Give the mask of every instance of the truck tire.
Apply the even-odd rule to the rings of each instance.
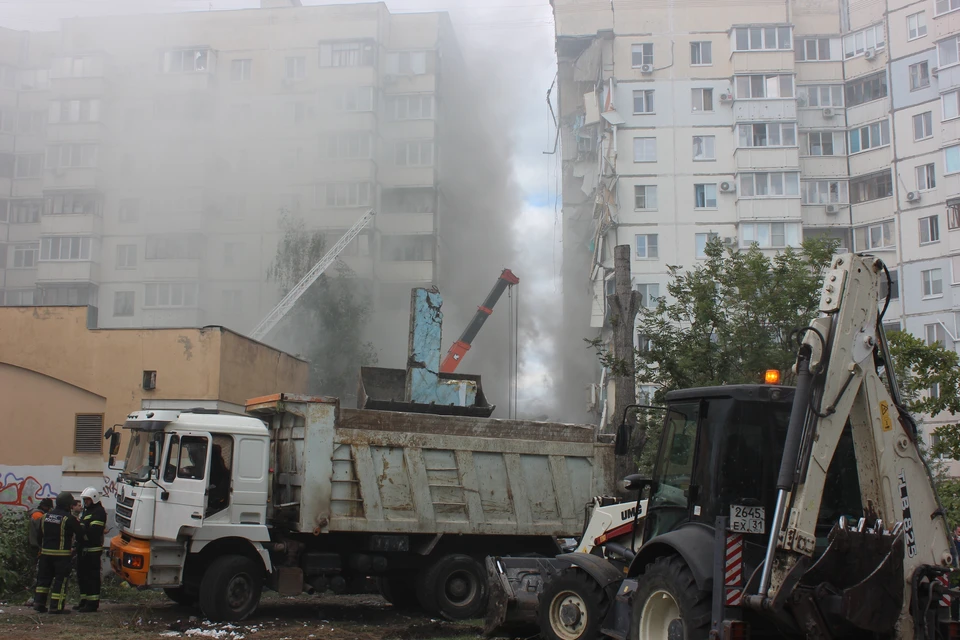
[[[639,584],[633,603],[630,636],[632,640],[706,640],[709,635],[712,612],[711,593],[698,589],[692,573],[682,558],[676,555],[656,558],[638,578]]]
[[[546,582],[539,597],[539,609],[538,620],[541,636],[546,640],[594,640],[601,637],[600,628],[608,607],[607,598],[596,580],[581,570],[570,567]]]
[[[192,591],[188,591],[184,586],[174,588],[164,588],[163,590],[169,599],[175,603],[182,606],[189,607],[196,605],[197,601],[197,594]]]
[[[377,580],[377,584],[380,595],[392,605],[400,609],[415,609],[419,607],[419,601],[417,597],[417,582],[415,578],[379,577]]]
[[[485,612],[487,603],[487,591],[486,574],[481,564],[470,556],[459,554],[452,554],[440,558],[426,573],[422,582],[419,597],[421,605],[433,605],[436,611],[447,618],[457,620],[477,618]],[[428,606],[423,607],[430,611]]]
[[[228,555],[216,559],[209,565],[202,579],[199,598],[200,607],[204,615],[212,621],[238,622],[244,619],[254,612],[259,602],[263,583],[263,568],[251,559],[241,555]]]

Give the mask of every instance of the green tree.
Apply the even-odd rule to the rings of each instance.
[[[303,295],[282,323],[295,342],[294,350],[309,359],[311,376],[310,385],[312,393],[336,395],[341,397],[355,395],[360,367],[376,363],[376,354],[372,344],[363,340],[363,333],[370,315],[370,295],[348,266],[339,260],[334,265],[335,275],[323,274]],[[284,232],[267,276],[277,282],[284,296],[323,257],[327,249],[323,233],[307,230],[304,221],[282,209],[279,227]]]

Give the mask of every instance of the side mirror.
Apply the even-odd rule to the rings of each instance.
[[[652,487],[655,483],[652,479],[638,474],[632,474],[625,477],[622,481],[622,486],[625,491],[635,491],[639,493],[648,486]]]
[[[629,451],[629,445],[632,433],[632,426],[624,422],[618,426],[614,447],[614,452],[616,456],[621,456],[626,455]]]
[[[122,469],[123,463],[117,464],[117,457],[120,451],[120,447],[121,433],[112,427],[104,433],[104,439],[109,440],[109,456],[108,467],[113,470]]]

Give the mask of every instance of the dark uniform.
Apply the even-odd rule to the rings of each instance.
[[[106,512],[100,502],[96,502],[84,509],[80,518],[84,534],[82,542],[78,540],[77,548],[78,552],[77,577],[80,594],[80,602],[77,609],[82,612],[94,612],[98,610],[101,586],[101,560],[103,549],[104,532],[106,520]]]
[[[83,529],[79,522],[70,512],[74,499],[70,493],[62,492],[57,496],[55,508],[44,516],[42,528],[42,543],[38,568],[37,586],[33,608],[40,612],[46,612],[48,595],[52,613],[63,613],[67,583],[71,568],[71,556],[74,538],[83,539]]]

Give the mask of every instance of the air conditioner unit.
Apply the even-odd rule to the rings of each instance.
[[[798,106],[803,107],[807,105],[807,98],[805,94],[801,93],[799,93],[796,98],[797,104]]]
[[[911,191],[907,193],[906,198],[908,202],[919,202],[921,199],[921,195],[919,191]]]
[[[733,100],[733,94],[728,92],[726,93],[721,93],[719,97],[720,101],[725,103],[728,102],[732,102]]]
[[[723,244],[728,247],[733,246],[734,242],[734,238],[732,237],[724,237],[723,240]]]
[[[723,181],[719,184],[719,188],[721,192],[726,193],[732,193],[736,191],[736,186],[734,182]]]
[[[833,118],[836,114],[835,110],[831,107],[827,107],[822,109],[822,113],[823,117],[828,118]]]
[[[864,54],[865,59],[869,60],[873,60],[876,56],[876,51],[873,49],[867,49]]]
[[[825,207],[825,213],[830,214],[837,214],[840,210],[840,206],[837,204],[827,204]]]
[[[651,64],[643,64],[639,67],[641,74],[648,75],[652,74],[654,71],[654,66]]]

